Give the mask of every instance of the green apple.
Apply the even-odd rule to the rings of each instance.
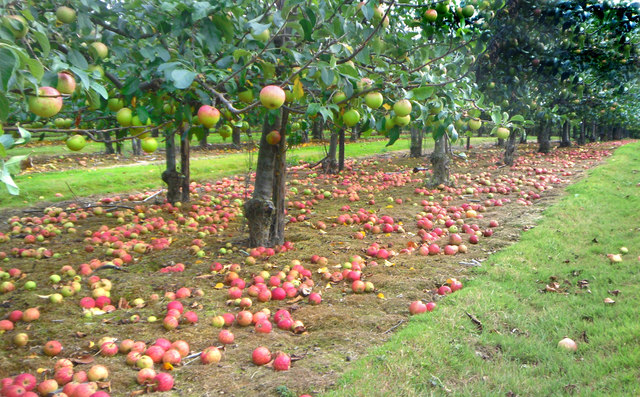
[[[395,126],[396,125],[400,127],[403,127],[409,124],[411,120],[411,116],[409,115],[405,116],[396,116],[394,119]]]
[[[65,24],[69,24],[74,22],[76,19],[76,11],[73,9],[69,7],[65,6],[61,6],[56,9],[56,18],[61,22]]]
[[[94,59],[98,59],[102,60],[106,58],[108,56],[108,52],[109,52],[108,48],[104,43],[100,42],[94,42],[89,45],[89,52]]]
[[[63,103],[63,99],[59,91],[52,87],[40,87],[38,90],[38,96],[34,95],[28,95],[28,105],[31,112],[41,117],[51,117],[57,114],[61,110]]]
[[[347,98],[345,93],[341,91],[335,91],[332,97],[332,102],[333,104],[337,104],[346,100]]]
[[[66,144],[66,145],[70,150],[75,151],[79,151],[83,149],[86,145],[86,141],[83,135],[76,134],[67,139]]]
[[[429,22],[434,22],[437,20],[438,14],[436,10],[434,9],[428,9],[424,14],[425,19]]]
[[[482,124],[481,120],[477,118],[472,118],[474,119],[469,120],[468,124],[470,129],[474,131],[478,130],[481,126]]]
[[[2,25],[11,32],[16,39],[21,39],[25,37],[29,30],[29,26],[25,18],[19,15],[9,15],[2,18]]]
[[[117,110],[116,118],[119,124],[123,127],[127,127],[131,125],[133,116],[132,114],[132,110],[128,108],[121,108],[118,112]]]
[[[401,99],[403,100],[398,101],[393,105],[393,109],[397,116],[402,117],[406,116],[410,114],[412,109],[412,106],[410,101],[406,99]]]
[[[113,112],[117,112],[123,108],[124,106],[124,100],[121,98],[109,98],[107,105],[108,109]]]
[[[503,127],[499,127],[496,132],[496,136],[500,139],[506,139],[509,137],[510,133],[509,129]]]
[[[270,37],[270,33],[268,29],[266,29],[257,35],[255,32],[251,34],[254,40],[259,41],[264,43],[268,42],[268,41]]]
[[[346,126],[351,127],[355,126],[360,120],[360,114],[354,109],[350,109],[343,114],[343,121]]]
[[[370,92],[365,95],[365,102],[368,107],[373,109],[377,109],[382,105],[384,100],[382,94],[378,92]]]
[[[156,139],[152,137],[148,137],[141,140],[141,149],[146,153],[152,153],[156,151],[158,147],[158,143]]]

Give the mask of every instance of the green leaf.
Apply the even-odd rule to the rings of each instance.
[[[239,59],[246,56],[247,57],[251,56],[251,52],[247,50],[241,48],[237,48],[233,53],[233,57],[235,62],[237,63]]]
[[[140,84],[140,80],[138,76],[133,75],[126,79],[123,86],[122,93],[125,95],[133,95],[138,89]]]
[[[495,125],[496,124],[501,124],[502,122],[502,116],[500,112],[500,110],[493,110],[491,114],[491,118]]]
[[[275,75],[275,69],[276,69],[274,64],[269,62],[262,62],[261,65],[263,72],[264,77],[268,79],[273,78]]]
[[[19,131],[20,138],[16,139],[14,145],[24,144],[29,142],[31,139],[31,133],[27,130],[22,127],[18,126],[18,133]]]
[[[305,19],[301,19],[300,21],[300,25],[301,25],[304,32],[304,39],[307,41],[312,41],[312,39],[313,25],[309,21]]]
[[[5,121],[8,119],[9,111],[9,102],[4,93],[5,92],[0,92],[0,121]]]
[[[14,53],[10,50],[5,48],[0,48],[0,89],[3,91],[9,91],[9,82],[18,64],[18,60]]]
[[[44,68],[40,61],[36,59],[30,59],[26,62],[31,74],[36,78],[37,82],[41,80],[44,74]]]
[[[521,115],[514,115],[511,119],[512,122],[524,122],[525,120],[523,116]]]
[[[44,58],[48,57],[50,50],[50,44],[48,38],[45,33],[39,32],[41,31],[34,31],[33,34],[36,40],[40,46],[42,50]]]
[[[321,71],[321,78],[324,84],[328,86],[332,84],[334,79],[334,73],[331,69],[327,68],[323,68]]]
[[[5,163],[5,168],[11,175],[15,175],[20,173],[21,169],[20,164],[22,160],[26,159],[29,155],[21,155],[19,156],[13,156],[8,160]]]
[[[414,89],[409,92],[409,99],[412,99],[420,101],[425,100],[431,97],[435,91],[435,87],[419,87]]]
[[[392,145],[399,139],[400,135],[400,129],[397,125],[388,132],[387,136],[389,139],[388,143],[384,146],[388,146],[387,147]]]
[[[4,135],[0,135],[0,145],[1,143],[6,150],[11,149],[14,145],[14,139],[12,135],[10,134],[2,134]]]
[[[192,18],[194,22],[204,18],[208,16],[208,14],[213,8],[213,6],[207,2],[194,2],[193,4],[194,8],[194,12],[192,14]]]
[[[4,144],[1,141],[0,143],[0,159],[1,159],[7,156],[7,152],[6,152]]]
[[[82,86],[86,88],[91,86],[91,83],[89,79],[88,74],[84,71],[78,68],[72,66],[70,69],[75,75],[79,77],[81,82]]]
[[[3,165],[3,168],[0,175],[0,182],[3,182],[11,195],[19,195],[19,189],[17,185],[16,185],[7,169]]]
[[[102,96],[105,100],[109,98],[109,96],[106,90],[102,85],[95,81],[91,81],[90,85],[93,90]]]
[[[137,107],[136,110],[136,112],[141,123],[144,125],[146,124],[148,119],[149,119],[149,115],[147,111],[144,107]]]
[[[171,77],[174,82],[174,86],[178,89],[185,89],[189,87],[192,83],[196,76],[196,73],[188,70],[182,69],[177,69],[171,72]]]
[[[82,70],[84,70],[88,69],[88,63],[84,56],[81,53],[74,49],[70,49],[68,52],[67,56],[67,60],[74,66]]]

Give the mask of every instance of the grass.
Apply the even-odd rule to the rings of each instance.
[[[587,178],[568,188],[568,194],[557,204],[546,210],[542,221],[534,228],[523,233],[519,242],[493,255],[471,274],[463,289],[439,302],[434,312],[412,317],[408,325],[384,344],[356,362],[327,396],[415,396],[438,395],[475,396],[540,396],[563,395],[600,396],[640,395],[640,329],[637,303],[640,299],[640,274],[637,270],[640,251],[640,232],[637,213],[640,203],[637,171],[640,167],[640,142],[621,147],[606,164],[591,171]],[[557,342],[566,336],[578,341],[578,352],[570,353],[557,348]],[[619,264],[611,264],[605,254],[618,252],[625,245],[630,251]],[[555,276],[566,293],[542,293],[551,280]],[[480,332],[464,312],[471,313],[482,322],[483,328]],[[578,288],[578,280],[589,280],[588,288]],[[602,302],[608,296],[617,302],[611,306]]]
[[[68,200],[71,196],[68,186],[79,196],[121,193],[156,189],[163,185],[160,176],[164,169],[164,165],[159,163],[155,164],[125,166],[113,168],[91,168],[60,171],[16,176],[15,180],[21,190],[20,196],[9,196],[4,189],[0,194],[0,208],[22,207],[31,205],[40,200],[55,201]],[[212,181],[223,177],[255,170],[256,153],[250,154],[246,152],[221,155],[213,157],[191,159],[191,178],[196,181]],[[386,141],[362,141],[346,144],[346,155],[350,157],[360,157],[390,151],[407,150],[410,142],[406,139],[401,139],[392,146],[387,148]],[[324,146],[313,145],[304,147],[295,147],[288,152],[289,163],[300,161],[318,161],[325,156]],[[494,138],[474,138],[474,144],[489,142],[494,142]],[[433,140],[426,140],[425,148],[433,148]],[[55,193],[61,193],[63,197],[56,197]]]

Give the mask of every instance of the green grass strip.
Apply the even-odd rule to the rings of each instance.
[[[12,208],[32,205],[41,200],[54,202],[73,198],[67,184],[77,196],[112,194],[157,189],[164,185],[160,177],[164,169],[164,163],[143,165],[127,165],[109,168],[91,168],[19,175],[14,179],[22,191],[19,196],[10,196],[4,187],[0,185],[0,208]],[[193,181],[214,181],[220,178],[255,170],[257,152],[233,153],[204,158],[194,158],[191,162],[191,176]],[[360,141],[346,144],[346,154],[348,158],[368,156],[380,153],[403,150],[408,150],[410,140],[402,139],[390,147],[385,147],[387,141],[381,140]],[[318,161],[326,155],[324,146],[313,145],[301,147],[294,147],[287,152],[287,160],[289,164],[295,164],[299,161]],[[473,138],[474,145],[490,142],[495,142],[495,138]],[[433,140],[427,139],[424,146],[427,149],[433,147]],[[63,197],[56,197],[55,193],[61,193]]]
[[[621,147],[605,164],[589,172],[589,176],[568,188],[568,194],[557,204],[546,210],[538,226],[523,233],[519,242],[493,255],[474,271],[462,290],[441,301],[434,312],[412,317],[408,325],[383,345],[373,350],[342,377],[335,389],[326,396],[415,396],[438,395],[473,396],[556,396],[569,395],[592,396],[640,396],[640,327],[638,303],[640,299],[640,217],[640,188],[636,185],[640,180],[640,142]],[[567,294],[541,292],[552,276],[556,276],[560,284],[567,287]],[[578,351],[574,353],[560,350],[556,343],[566,336],[578,341]],[[605,254],[618,253],[621,246],[630,248],[620,264],[611,264]],[[483,332],[477,329],[464,312],[470,312],[483,323]],[[579,289],[576,284],[580,280],[589,280],[589,289]],[[608,296],[617,302],[611,306],[602,302]],[[607,291],[620,290],[618,297]]]

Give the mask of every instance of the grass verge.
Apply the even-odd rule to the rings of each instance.
[[[413,317],[404,329],[355,364],[326,396],[415,396],[438,395],[475,396],[529,396],[574,395],[591,396],[640,395],[640,326],[637,303],[640,299],[640,275],[638,271],[640,250],[640,227],[637,214],[640,203],[637,171],[640,167],[640,142],[621,147],[606,164],[591,171],[587,178],[568,188],[567,196],[546,211],[542,220],[536,227],[523,233],[519,242],[489,257],[481,268],[476,268],[462,290],[440,301],[434,312]],[[557,342],[566,336],[578,342],[578,351],[573,353],[558,349]],[[621,246],[630,248],[621,263],[611,264],[605,254],[618,253]],[[543,292],[553,278],[560,286],[561,293]],[[482,330],[472,323],[466,313],[470,313],[482,322]],[[614,298],[615,304],[604,304],[606,297]],[[585,289],[579,286],[580,280],[586,280]]]
[[[15,180],[21,190],[20,196],[10,196],[0,185],[0,208],[11,208],[29,206],[41,200],[54,202],[71,199],[70,187],[77,196],[87,196],[93,194],[108,194],[155,189],[163,185],[160,176],[164,169],[164,164],[149,164],[107,168],[88,168],[17,176]],[[213,181],[222,177],[245,173],[255,169],[257,154],[247,152],[221,155],[210,158],[197,158],[191,160],[191,176],[194,181]],[[387,141],[362,141],[346,144],[346,156],[357,157],[408,149],[409,140],[401,139],[389,148],[385,147]],[[295,147],[288,152],[288,163],[295,164],[299,161],[317,161],[325,157],[325,147],[316,145],[301,147]],[[494,142],[496,138],[474,138],[474,144]],[[433,148],[433,141],[428,139],[425,144],[425,148]],[[61,193],[62,197],[56,197],[55,193]]]

